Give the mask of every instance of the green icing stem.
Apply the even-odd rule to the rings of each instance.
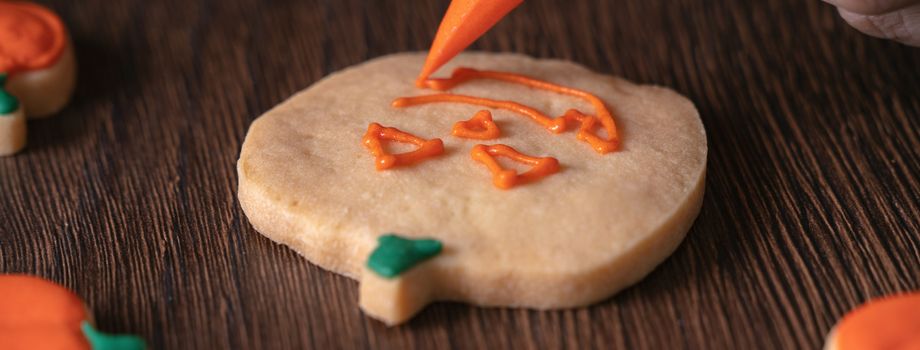
[[[441,242],[433,239],[413,239],[401,237],[395,234],[389,233],[378,238],[378,246],[371,254],[367,262],[367,267],[379,275],[385,278],[395,278],[405,271],[417,265],[422,262],[435,256],[441,252],[442,248]]]
[[[84,335],[90,343],[92,350],[144,350],[146,347],[145,341],[139,337],[128,335],[113,335],[104,333],[97,330],[90,324],[84,320],[81,325],[81,329]]]
[[[0,73],[0,116],[10,114],[16,111],[19,107],[19,101],[13,96],[6,91],[4,87],[7,79],[7,73]]]

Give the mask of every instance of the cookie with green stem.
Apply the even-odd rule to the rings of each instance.
[[[58,112],[68,103],[74,90],[76,78],[76,62],[71,41],[64,23],[59,16],[50,9],[41,5],[24,1],[0,1],[0,72],[5,72],[10,76],[6,88],[18,98],[28,116],[34,118],[50,116]]]
[[[7,78],[7,73],[0,73],[0,156],[8,156],[17,153],[25,147],[27,134],[26,127],[26,116],[22,105],[19,100],[5,89],[5,85]]]
[[[425,60],[425,53],[402,53],[379,58],[335,73],[262,115],[250,127],[238,159],[239,201],[253,227],[265,236],[289,246],[317,265],[360,281],[360,307],[371,316],[391,325],[405,322],[432,301],[458,301],[483,306],[553,309],[577,307],[602,301],[646,276],[678,247],[699,212],[703,196],[708,146],[703,125],[693,103],[670,89],[638,84],[592,71],[568,61],[537,59],[516,54],[462,53],[446,65],[446,74],[419,89],[415,79]],[[477,114],[486,108],[501,133],[487,143],[451,135],[455,124]],[[444,152],[420,158],[425,140],[441,139]],[[390,167],[378,167],[380,158],[407,160]]]
[[[96,329],[90,312],[80,297],[69,290],[48,280],[25,275],[0,275],[0,342],[0,349],[14,349],[122,350],[143,350],[146,346],[143,339],[133,336],[107,334]]]

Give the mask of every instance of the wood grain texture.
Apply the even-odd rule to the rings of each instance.
[[[847,27],[832,8],[817,0],[709,1],[700,0],[528,1],[475,45],[479,49],[570,59],[602,72],[641,82],[671,86],[697,103],[708,132],[710,147],[707,193],[701,215],[680,249],[643,282],[596,306],[554,312],[478,308],[460,304],[434,304],[407,325],[390,329],[362,315],[357,306],[357,283],[309,264],[287,248],[273,244],[253,230],[237,204],[235,163],[247,127],[258,115],[329,73],[386,53],[427,49],[447,0],[161,0],[46,0],[70,26],[79,62],[79,87],[72,105],[57,117],[29,123],[29,148],[18,156],[0,159],[0,271],[42,275],[72,288],[88,300],[102,329],[142,334],[155,349],[426,348],[815,349],[841,314],[870,298],[920,287],[920,50],[866,37]]]

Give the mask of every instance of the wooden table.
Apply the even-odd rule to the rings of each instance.
[[[708,187],[702,214],[678,251],[643,282],[598,305],[572,310],[546,312],[512,309],[487,309],[458,304],[434,304],[405,326],[389,328],[361,314],[357,306],[357,283],[319,268],[254,232],[237,203],[235,162],[248,125],[263,112],[331,72],[383,54],[426,49],[448,1],[371,0],[162,0],[42,0],[61,14],[71,29],[80,65],[78,90],[72,104],[55,118],[30,122],[28,150],[0,161],[0,271],[30,273],[61,282],[86,298],[103,330],[142,334],[155,349],[243,348],[489,348],[816,349],[839,315],[870,298],[920,287],[920,49],[866,37],[849,28],[830,7],[817,0],[711,1],[700,0],[528,1],[474,46],[479,49],[570,59],[597,70],[641,82],[673,87],[696,102],[707,128],[710,148]]]

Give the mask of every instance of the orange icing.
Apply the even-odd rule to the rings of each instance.
[[[60,57],[64,51],[66,44],[66,31],[63,23],[57,15],[50,10],[37,4],[21,2],[8,2],[0,1],[0,72],[6,72],[11,74],[24,71],[46,68],[54,64]]]
[[[497,109],[502,109],[521,114],[528,117],[553,133],[563,133],[566,129],[566,123],[564,119],[553,119],[538,111],[530,107],[511,101],[505,101],[455,94],[436,94],[430,95],[398,98],[392,102],[392,106],[396,108],[401,108],[424,104],[444,102],[451,103],[463,103],[477,105]]]
[[[553,119],[528,107],[513,102],[471,98],[447,98],[442,95],[431,95],[439,97],[416,100],[414,104],[437,102],[451,102],[470,103],[482,105],[495,104],[494,108],[500,108],[524,114],[530,117],[554,133],[564,132],[566,122],[579,121],[583,123],[577,134],[577,138],[588,143],[599,153],[605,154],[619,149],[620,140],[616,125],[612,115],[602,100],[594,95],[585,91],[563,86],[517,74],[504,72],[490,71],[481,71],[469,68],[457,68],[449,79],[429,79],[424,82],[425,87],[441,91],[447,90],[472,80],[481,79],[497,80],[517,84],[579,98],[588,102],[595,110],[595,116],[582,115],[577,118],[567,117]],[[605,139],[595,133],[598,120],[608,135]],[[398,107],[395,100],[393,105]],[[463,96],[461,95],[447,95],[451,96]]]
[[[576,139],[586,142],[598,153],[604,154],[618,150],[620,143],[619,135],[612,115],[602,100],[594,95],[584,91],[559,85],[517,74],[493,71],[480,71],[468,68],[457,68],[450,78],[420,80],[419,85],[441,91],[447,90],[471,80],[480,79],[490,79],[513,83],[583,99],[594,107],[595,115],[587,115],[575,109],[568,110],[564,115],[553,118],[533,108],[513,101],[497,100],[481,97],[447,93],[397,98],[390,104],[396,108],[402,108],[431,103],[463,103],[510,111],[527,117],[549,131],[556,134],[564,132],[570,124],[576,123],[580,124]],[[534,182],[559,171],[559,163],[555,158],[549,157],[538,158],[525,155],[506,145],[475,145],[471,154],[474,160],[484,164],[493,173],[493,184],[502,189],[508,189],[517,185]],[[500,132],[494,122],[489,111],[482,110],[469,120],[456,123],[451,131],[454,136],[467,138],[490,139],[500,137]],[[378,141],[375,145],[368,135],[375,135],[378,131],[369,129],[364,138],[365,143],[376,157],[378,171],[398,164],[398,159],[384,153]],[[493,157],[501,156],[532,166],[531,170],[520,175],[515,171],[502,168]],[[602,127],[607,134],[606,138],[598,135],[598,127]],[[421,152],[424,140],[418,139],[415,143],[421,147],[414,152]],[[422,77],[428,76],[423,72]]]
[[[920,350],[920,293],[913,293],[887,297],[879,300],[875,300],[861,306],[847,314],[836,328],[837,349],[842,350],[901,349]]]
[[[22,275],[0,275],[0,328],[0,348],[9,349],[90,349],[89,344],[80,329],[81,322],[88,320],[89,316],[81,299],[69,290],[54,283],[39,278]]]
[[[481,110],[474,115],[470,120],[456,122],[452,129],[452,135],[458,137],[463,138],[487,140],[499,138],[501,134],[500,130],[494,122],[490,111],[485,110]]]
[[[493,145],[486,145],[478,144],[473,147],[471,155],[474,160],[483,164],[489,169],[493,176],[493,182],[495,186],[501,189],[509,189],[513,187],[538,181],[543,178],[558,172],[560,168],[558,160],[551,157],[535,157],[524,155],[513,148],[509,146],[501,144]],[[504,169],[495,159],[496,156],[500,156],[505,157],[517,162],[532,166],[531,170],[521,174],[512,169]]]
[[[385,170],[393,167],[405,165],[411,165],[439,155],[443,153],[444,149],[442,140],[437,138],[428,140],[423,139],[395,128],[388,127],[384,127],[377,123],[371,123],[366,133],[362,139],[363,144],[375,157],[376,170]],[[382,144],[381,139],[404,143],[410,143],[419,147],[416,150],[399,154],[390,154],[386,152]]]

